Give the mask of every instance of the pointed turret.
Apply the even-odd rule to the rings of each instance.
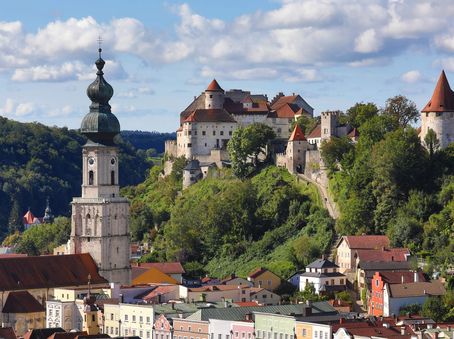
[[[216,79],[213,79],[209,85],[208,86],[206,90],[207,91],[220,91],[224,92],[224,91],[220,86]]]
[[[47,198],[46,202],[46,206],[45,213],[43,218],[43,222],[46,223],[52,223],[54,219],[53,214],[52,216],[52,211],[49,204],[49,198]]]
[[[454,93],[450,87],[444,70],[442,70],[431,99],[423,109],[422,112],[454,112]]]
[[[303,132],[297,123],[295,126],[291,135],[289,139],[289,141],[307,141],[307,140]]]

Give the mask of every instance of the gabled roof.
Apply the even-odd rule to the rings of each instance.
[[[237,290],[238,288],[238,286],[234,285],[227,285],[219,284],[217,285],[208,285],[200,287],[188,288],[188,291],[195,292],[207,292],[220,291]],[[243,288],[246,289],[250,287],[248,287]]]
[[[406,261],[411,252],[406,248],[382,248],[380,249],[359,249],[355,251],[355,256],[361,261],[369,261],[367,262],[376,261],[384,262],[391,261]]]
[[[163,283],[174,284],[178,284],[178,281],[168,275],[153,267],[147,269],[140,274],[134,274],[134,271],[138,269],[142,271],[145,268],[139,267],[132,267],[132,272],[135,277],[132,281],[132,285],[149,284],[156,283],[154,284]]]
[[[355,138],[359,137],[359,133],[357,129],[355,128],[353,128],[348,134],[347,136],[350,138]]]
[[[190,114],[183,122],[229,122],[234,123],[236,122],[232,116],[224,109],[197,109]]]
[[[9,293],[4,306],[2,310],[3,313],[28,313],[45,312],[45,308],[27,291],[14,291]]]
[[[261,103],[265,102],[266,103],[268,101],[266,96],[262,94],[251,94],[246,96],[239,102],[244,103],[248,102],[255,103]]]
[[[378,249],[384,247],[390,247],[390,242],[388,237],[384,235],[361,235],[359,236],[343,236],[338,244],[338,245],[344,240],[346,241],[350,249]]]
[[[376,262],[361,261],[358,266],[362,269],[366,271],[373,271],[394,270],[409,270],[410,268],[410,264],[412,264],[408,261],[400,261]]]
[[[208,86],[206,90],[207,91],[220,91],[224,92],[224,91],[220,86],[216,80],[217,79],[213,79],[209,85]]]
[[[0,258],[0,290],[8,291],[30,289],[64,287],[86,285],[88,282],[88,275],[91,275],[91,284],[106,284],[109,282],[99,275],[97,266],[89,253],[82,254],[56,255],[30,257],[12,257]]]
[[[331,261],[326,259],[318,259],[306,266],[308,268],[313,268],[317,269],[326,268],[336,268],[340,267]]]
[[[0,327],[0,338],[7,339],[15,339],[17,338],[14,331],[12,327]]]
[[[297,123],[295,126],[291,135],[289,139],[289,141],[306,141],[306,138],[303,132]]]
[[[321,138],[321,124],[316,125],[314,128],[309,134],[307,137],[309,139],[317,138]]]
[[[396,298],[403,297],[421,296],[426,295],[436,296],[445,295],[446,291],[443,284],[437,280],[432,282],[418,282],[399,284],[392,284],[388,285],[390,292],[391,296]]]
[[[445,74],[444,69],[441,73],[432,96],[430,100],[423,109],[422,112],[454,112],[454,93],[451,89]]]
[[[290,103],[294,103],[294,101],[300,96],[298,95],[293,95],[291,96],[282,96],[273,103],[272,102],[271,108],[276,110],[283,106],[284,105]]]
[[[411,283],[415,282],[414,279],[415,272],[407,271],[402,272],[398,272],[384,271],[385,272],[380,272],[380,275],[383,281],[390,284],[401,284],[402,282],[407,283]],[[427,280],[424,275],[423,272],[418,272],[418,278],[420,282],[426,282]]]
[[[183,267],[180,262],[154,262],[152,263],[141,263],[140,262],[139,267],[148,268],[155,268],[162,272],[166,274],[182,274],[186,273]]]
[[[50,328],[36,329],[30,330],[25,333],[23,337],[25,339],[46,339],[53,334],[57,332],[65,332],[64,329],[60,328],[61,327],[58,327],[54,328]]]
[[[34,223],[36,218],[35,217],[31,211],[32,210],[28,210],[24,216],[23,217],[23,223],[26,224],[32,224]]]
[[[56,332],[47,338],[50,339],[74,339],[80,336],[86,336],[88,332],[84,331],[79,331],[81,332]]]
[[[155,288],[155,289],[148,293],[144,296],[141,299],[145,301],[151,301],[155,298],[161,295],[164,295],[169,293],[175,291],[175,289],[178,289],[178,287],[174,285],[162,285],[164,286],[159,286]]]
[[[258,277],[269,270],[265,269],[267,268],[260,267],[256,269],[248,274],[248,277],[252,279],[254,279]]]

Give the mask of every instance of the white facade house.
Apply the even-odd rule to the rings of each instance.
[[[232,320],[211,319],[209,321],[209,330],[210,338],[215,339],[234,339],[231,334],[232,326]]]
[[[346,276],[338,272],[338,266],[329,260],[323,259],[318,259],[307,266],[305,272],[300,274],[300,281],[299,290],[303,292],[308,284],[313,285],[316,294],[342,291],[346,289]]]

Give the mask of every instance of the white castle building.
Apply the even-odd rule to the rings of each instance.
[[[450,87],[445,72],[442,71],[437,83],[431,99],[423,109],[421,115],[421,129],[420,134],[421,142],[424,143],[424,139],[428,131],[431,129],[435,132],[440,143],[440,147],[443,148],[447,147],[450,143],[454,141],[454,93]]]
[[[177,141],[166,141],[166,154],[177,157],[184,156],[188,159],[197,159],[202,164],[215,163],[221,168],[222,162],[228,160],[226,149],[227,144],[233,134],[234,130],[240,126],[246,126],[256,122],[263,123],[271,127],[279,139],[288,139],[290,135],[290,127],[292,122],[303,114],[313,117],[313,108],[299,95],[285,96],[280,92],[270,103],[266,95],[254,95],[247,91],[237,90],[224,91],[214,79],[203,93],[193,99],[192,103],[180,114],[180,127],[177,131]]]
[[[102,70],[105,63],[101,56],[101,49],[99,49],[100,56],[96,62],[97,72],[97,78],[87,89],[87,95],[91,100],[90,111],[84,118],[81,124],[81,133],[88,137],[87,143],[83,146],[82,155],[83,166],[82,173],[82,196],[72,200],[72,207],[71,234],[69,244],[70,254],[89,253],[97,264],[100,274],[110,282],[129,285],[131,278],[130,263],[129,206],[127,199],[120,196],[119,191],[119,169],[117,148],[113,140],[120,131],[120,125],[116,117],[111,112],[109,101],[113,95],[113,89],[104,79]]]

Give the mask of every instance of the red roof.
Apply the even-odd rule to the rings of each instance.
[[[276,110],[286,104],[293,103],[296,99],[299,96],[297,95],[293,95],[291,96],[282,96],[275,102],[271,105],[271,108]]]
[[[309,134],[307,138],[311,139],[312,138],[321,138],[321,126],[319,123]]]
[[[13,329],[14,328],[8,327],[0,327],[0,338],[7,339],[15,339],[17,338]]]
[[[378,249],[384,247],[390,247],[390,242],[388,237],[384,235],[362,235],[360,236],[343,236],[342,239],[345,239],[350,249]]]
[[[298,124],[295,124],[294,130],[293,131],[289,139],[289,141],[306,141],[306,138],[304,134]]]
[[[222,92],[224,91],[220,86],[216,80],[217,79],[213,79],[209,85],[208,86],[206,90],[207,91],[222,91]]]
[[[236,122],[232,116],[224,109],[197,109],[190,114],[183,122],[229,122],[234,123]]]
[[[176,290],[174,289],[177,288],[177,289],[179,288],[174,285],[171,285],[167,286],[159,286],[155,288],[155,289],[144,296],[143,295],[142,300],[149,301],[159,296],[159,295],[163,295],[169,293]]]
[[[234,290],[238,289],[238,286],[234,285],[210,285],[206,286],[192,288],[188,288],[188,291],[195,292],[206,292],[219,291]],[[249,287],[244,287],[247,288]]]
[[[410,255],[410,251],[406,248],[382,248],[380,249],[358,249],[355,253],[359,260],[368,262],[372,261],[376,262],[378,261],[382,262],[399,261],[407,261],[407,257]]]
[[[168,274],[182,274],[186,273],[180,262],[164,262],[162,263],[140,263],[139,266],[141,268],[155,268],[163,273]]]
[[[415,273],[410,271],[396,272],[388,271],[384,271],[379,273],[383,281],[390,284],[401,284],[402,282],[407,283],[411,283],[415,282],[414,277]],[[418,278],[420,282],[426,282],[427,280],[423,273],[424,272],[418,272]]]
[[[348,132],[348,137],[352,138],[356,138],[359,137],[359,133],[357,129],[355,128],[353,128],[352,131],[351,130],[349,134]]]
[[[254,307],[259,306],[258,303],[258,302],[251,301],[249,302],[235,302],[234,304],[240,307]]]
[[[47,338],[50,339],[74,339],[80,336],[87,336],[88,333],[86,331],[82,331],[80,332],[56,332]]]
[[[279,118],[294,118],[296,113],[301,110],[300,109],[299,106],[289,103],[285,103],[285,104],[276,109],[276,116]]]
[[[62,287],[86,285],[88,282],[88,275],[91,274],[91,284],[106,284],[109,282],[99,275],[97,266],[89,253],[82,254],[57,255],[30,257],[14,257],[0,258],[0,290],[7,291],[30,289]]]
[[[28,313],[45,312],[45,307],[38,302],[28,291],[19,291],[15,292],[11,292],[9,293],[2,311],[4,313]]]
[[[265,268],[260,267],[256,269],[250,273],[249,273],[248,277],[254,279],[256,278],[265,272],[267,271],[269,271]]]
[[[23,217],[23,223],[29,225],[34,223],[36,219],[32,212],[29,209],[26,214]]]
[[[439,78],[432,96],[430,100],[423,109],[422,112],[454,112],[454,93],[451,89],[443,69]]]

